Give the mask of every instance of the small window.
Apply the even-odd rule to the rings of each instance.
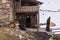
[[[21,0],[16,0],[14,1],[19,2]]]

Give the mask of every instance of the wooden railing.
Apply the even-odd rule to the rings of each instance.
[[[59,32],[60,35],[60,28],[52,29],[52,31],[54,31],[53,34],[58,33]],[[55,31],[54,30],[55,30]]]
[[[39,11],[39,6],[38,5],[34,6],[22,6],[19,4],[15,4],[15,11],[19,13],[22,12],[35,12]]]

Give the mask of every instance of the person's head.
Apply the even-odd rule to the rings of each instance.
[[[51,18],[50,16],[49,18]]]

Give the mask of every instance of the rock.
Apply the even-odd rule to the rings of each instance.
[[[2,24],[2,25],[7,25],[7,22],[9,22],[13,20],[13,14],[12,13],[13,13],[13,7],[12,7],[12,4],[13,4],[12,1],[9,2],[9,0],[6,0],[6,3],[3,3],[1,2],[1,4],[0,4],[0,24]],[[7,1],[8,1],[8,2]],[[12,4],[11,4],[12,3]]]

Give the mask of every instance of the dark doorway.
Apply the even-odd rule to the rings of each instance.
[[[26,27],[29,28],[31,27],[31,19],[29,15],[27,16],[26,17]]]
[[[21,0],[16,0],[14,1],[19,2]]]

